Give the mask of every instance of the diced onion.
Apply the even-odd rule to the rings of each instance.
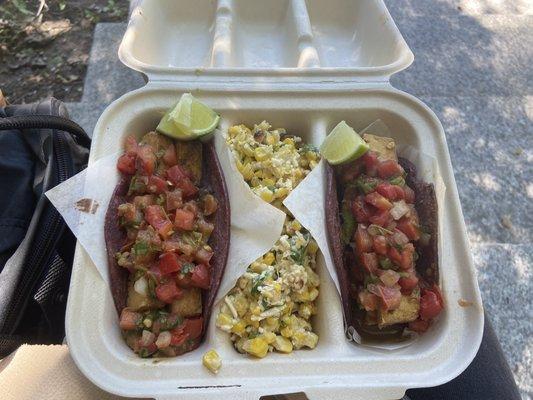
[[[159,333],[158,337],[155,343],[159,350],[167,347],[170,345],[172,334],[168,331],[164,331],[160,333]]]
[[[380,279],[385,285],[389,287],[393,287],[398,281],[400,277],[400,275],[396,272],[392,270],[386,270],[385,272],[380,275]]]
[[[140,341],[140,345],[144,347],[146,347],[150,345],[154,342],[155,338],[155,334],[147,330],[143,330],[142,333],[142,335]]]
[[[134,291],[143,296],[147,296],[148,292],[148,285],[147,281],[145,277],[140,277],[134,284]]]
[[[404,245],[408,243],[409,243],[409,239],[404,233],[399,230],[395,229],[394,234],[392,236],[392,240],[395,244],[403,246]]]
[[[398,220],[408,213],[410,209],[406,202],[403,200],[399,200],[401,201],[395,202],[394,201],[393,206],[390,210],[390,213],[394,220]]]

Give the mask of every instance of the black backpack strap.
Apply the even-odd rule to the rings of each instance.
[[[0,118],[0,130],[46,129],[53,129],[67,132],[71,134],[79,144],[86,148],[90,148],[91,140],[86,133],[83,128],[73,121],[59,116],[49,115],[26,115],[24,116],[15,116]]]

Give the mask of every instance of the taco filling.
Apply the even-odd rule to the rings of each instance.
[[[215,157],[214,150],[198,141],[181,142],[172,140],[156,132],[148,132],[138,143],[134,137],[127,137],[125,152],[119,159],[117,167],[122,177],[110,204],[106,220],[106,239],[110,264],[110,274],[115,303],[120,314],[120,327],[127,343],[141,357],[178,355],[197,347],[204,333],[211,306],[225,263],[229,235],[220,224],[229,226],[228,213],[223,184],[210,185],[206,175],[217,176],[218,171],[204,171],[205,165],[215,165],[204,158]],[[221,250],[217,255],[214,246]]]
[[[338,236],[334,237],[330,229],[330,242],[337,242],[332,245],[334,259],[337,269],[341,269],[339,276],[349,280],[349,284],[344,283],[351,304],[344,309],[348,311],[347,323],[355,328],[362,337],[403,336],[405,328],[421,333],[427,330],[432,320],[438,316],[444,307],[437,283],[438,279],[436,260],[436,203],[433,186],[417,181],[414,166],[406,160],[398,160],[393,139],[366,134],[363,138],[369,146],[369,150],[360,158],[335,167],[330,177],[336,181],[336,217],[340,222]],[[335,246],[341,256],[335,257]],[[328,223],[328,229],[336,225]],[[421,260],[422,256],[432,259]]]

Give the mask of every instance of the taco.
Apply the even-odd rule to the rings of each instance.
[[[438,227],[437,204],[434,186],[418,179],[416,168],[410,161],[397,157],[394,139],[365,134],[363,138],[370,148],[361,158],[336,166],[326,165],[326,222],[329,245],[339,281],[347,333],[350,338],[365,341],[401,340],[410,336],[411,332],[424,333],[443,309],[443,301],[439,287],[438,250]]]
[[[230,217],[229,202],[223,174],[212,142],[188,141],[175,141],[156,132],[149,132],[138,141],[133,137],[126,138],[125,151],[116,163],[122,177],[113,193],[105,219],[105,235],[112,295],[120,320],[120,328],[127,343],[140,357],[161,356],[175,356],[192,350],[199,346],[206,332],[213,304],[227,261],[230,236]]]

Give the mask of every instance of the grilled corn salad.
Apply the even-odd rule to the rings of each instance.
[[[231,334],[231,340],[238,351],[262,358],[272,351],[289,353],[296,349],[317,347],[318,337],[311,324],[311,318],[316,312],[316,300],[319,293],[319,277],[315,271],[318,246],[311,236],[281,203],[289,193],[319,162],[318,150],[311,146],[302,144],[299,137],[285,135],[285,129],[274,129],[265,121],[251,129],[243,125],[234,126],[229,129],[227,141],[234,155],[238,169],[253,191],[264,200],[278,207],[287,213],[282,235],[271,250],[251,264],[244,275],[240,277],[236,285],[225,298],[216,321],[218,327]]]

